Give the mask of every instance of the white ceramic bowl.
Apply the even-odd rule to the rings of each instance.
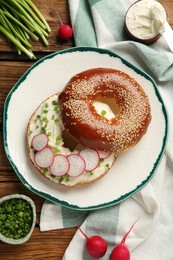
[[[5,236],[1,233],[0,234],[0,240],[6,243],[11,244],[17,245],[18,244],[22,244],[28,241],[31,236],[35,226],[36,220],[36,208],[34,203],[30,198],[25,195],[21,194],[11,194],[13,195],[8,195],[1,198],[0,199],[0,205],[4,202],[8,200],[16,198],[17,199],[22,199],[26,201],[31,205],[33,216],[32,224],[29,233],[25,236],[18,239],[10,238],[9,238]]]

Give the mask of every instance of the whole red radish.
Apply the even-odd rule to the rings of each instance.
[[[61,24],[61,25],[58,31],[58,35],[61,40],[66,41],[70,40],[72,38],[73,32],[71,26],[67,24]]]
[[[121,243],[115,247],[112,252],[110,256],[110,260],[130,260],[130,253],[128,248],[123,244]]]
[[[107,250],[107,244],[106,242],[102,237],[98,236],[95,235],[95,236],[88,237],[80,228],[79,229],[86,239],[86,250],[88,254],[92,257],[97,259],[103,257],[105,254]]]
[[[115,249],[113,249],[111,254],[109,260],[130,260],[130,252],[126,245],[125,244],[126,239],[130,232],[134,226],[135,224],[135,223],[139,220],[135,221],[133,225],[131,226],[129,230],[125,235],[122,240],[118,245],[113,248]]]
[[[73,35],[73,31],[71,26],[67,24],[64,24],[61,19],[57,11],[56,12],[56,13],[58,17],[60,22],[60,26],[58,30],[58,35],[59,39],[63,41],[67,41],[71,39]]]

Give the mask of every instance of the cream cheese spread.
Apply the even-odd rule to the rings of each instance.
[[[154,0],[141,0],[132,5],[129,9],[126,16],[126,25],[131,34],[136,37],[142,39],[149,39],[163,33],[165,29],[166,15],[166,13],[164,7],[158,2]]]

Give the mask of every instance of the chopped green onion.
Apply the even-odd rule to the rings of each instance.
[[[59,180],[60,183],[64,181],[67,182],[68,182],[70,177],[68,176],[70,175],[66,174],[62,176],[61,176]]]
[[[8,238],[19,239],[26,236],[30,231],[32,224],[33,218],[33,214],[31,206],[28,202],[20,198],[14,198],[3,202],[0,206],[0,233]]]
[[[57,135],[56,140],[56,145],[59,145],[62,139],[61,135]]]
[[[101,114],[103,117],[106,115],[106,111],[104,110],[103,111],[102,109]]]

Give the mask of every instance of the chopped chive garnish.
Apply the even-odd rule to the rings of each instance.
[[[54,146],[53,150],[55,154],[57,154],[61,152],[61,150],[59,148],[55,147]]]
[[[58,102],[55,100],[53,100],[52,103],[52,105],[58,105]]]
[[[106,111],[104,110],[102,110],[101,113],[102,116],[105,116],[106,115]]]
[[[49,113],[48,112],[48,110],[44,109],[43,112],[45,114]]]
[[[58,135],[56,138],[56,145],[59,145],[62,139],[61,135]]]
[[[46,168],[42,169],[44,174],[48,172],[48,170],[49,169]]]
[[[33,219],[33,214],[31,206],[28,202],[20,198],[15,198],[7,200],[0,205],[0,233],[9,238],[18,239],[26,236],[29,232],[31,228]]]
[[[105,159],[100,159],[100,161],[98,167],[100,167],[104,160]]]
[[[57,104],[54,108],[54,111],[57,111],[57,113],[60,109],[58,105]]]
[[[47,123],[49,122],[47,116],[43,116],[42,118],[42,122]]]
[[[69,180],[69,176],[70,175],[66,174],[62,176],[61,176],[59,180],[60,183],[64,181],[68,182]]]
[[[59,119],[55,119],[54,122],[57,124],[59,121]]]
[[[42,127],[41,130],[44,134],[46,131],[46,127]]]

